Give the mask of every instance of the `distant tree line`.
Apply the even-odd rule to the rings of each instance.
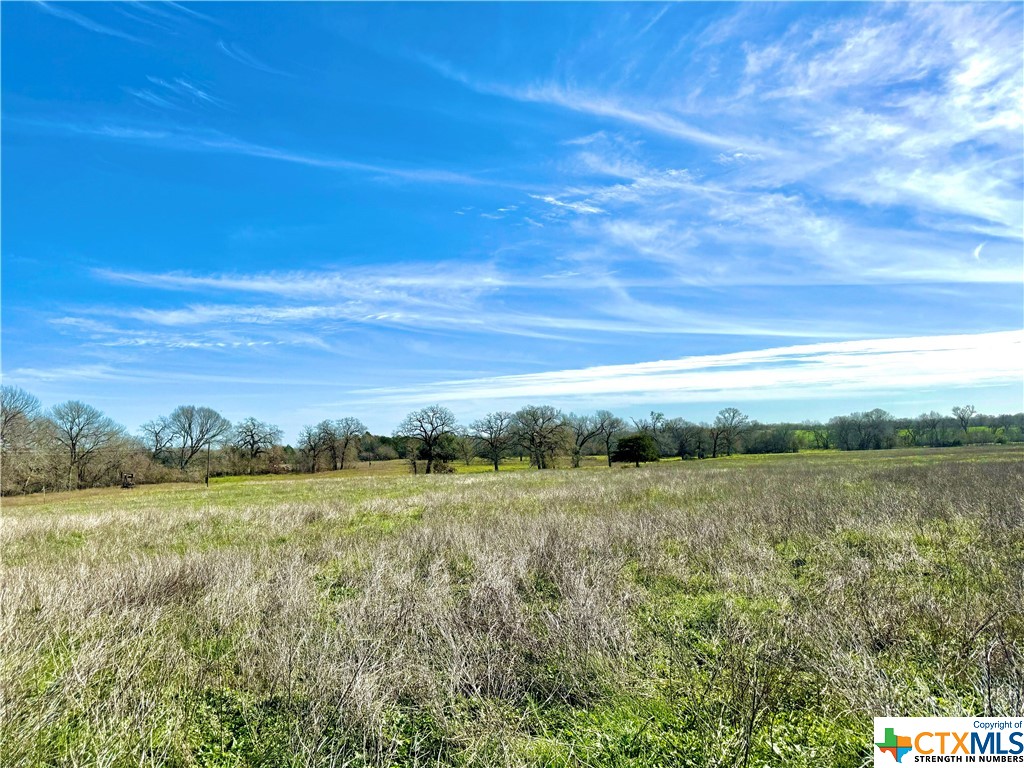
[[[592,414],[565,413],[549,405],[528,405],[516,411],[496,411],[462,426],[450,409],[435,404],[409,413],[390,435],[372,435],[357,417],[344,417],[302,427],[295,445],[282,445],[282,429],[252,417],[233,424],[210,407],[185,405],[142,425],[135,436],[93,406],[72,400],[44,410],[36,397],[18,387],[0,387],[0,491],[3,495],[115,485],[131,474],[136,482],[197,482],[208,476],[345,470],[357,462],[405,461],[411,473],[450,473],[456,463],[488,462],[496,472],[504,461],[526,462],[540,470],[559,466],[580,467],[586,456],[602,456],[610,466],[615,462],[638,464],[663,458],[706,459],[737,454],[789,453],[804,450],[869,450],[922,446],[938,447],[1024,441],[1024,413],[994,416],[979,414],[972,405],[956,406],[947,416],[933,411],[914,418],[898,418],[881,409],[834,417],[827,422],[759,423],[734,407],[721,409],[712,421],[697,423],[655,412],[630,422],[603,409]]]

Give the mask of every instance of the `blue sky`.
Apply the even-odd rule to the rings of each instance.
[[[211,405],[233,420],[252,415],[281,425],[290,441],[303,424],[354,414],[378,432],[389,432],[409,409],[440,400],[463,419],[539,401],[579,412],[605,407],[630,416],[656,409],[700,421],[731,404],[762,420],[817,418],[878,406],[907,415],[969,401],[985,412],[1019,411],[1022,407],[1022,214],[1024,23],[1021,4],[290,4],[240,3],[4,3],[2,9],[2,305],[4,382],[26,387],[48,405],[73,397],[92,403],[131,428],[184,403]]]

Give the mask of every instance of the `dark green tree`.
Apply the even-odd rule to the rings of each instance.
[[[619,439],[617,446],[613,453],[612,460],[622,462],[633,462],[638,468],[641,462],[658,461],[660,457],[660,453],[657,443],[650,434],[643,432]]]

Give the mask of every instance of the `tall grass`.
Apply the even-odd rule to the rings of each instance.
[[[2,586],[3,765],[24,766],[828,765],[859,766],[869,762],[872,715],[1024,714],[1024,467],[1020,450],[992,450],[849,458],[844,456],[684,463],[627,470],[379,478],[362,477],[223,484],[208,491],[182,487],[29,501],[4,508]]]

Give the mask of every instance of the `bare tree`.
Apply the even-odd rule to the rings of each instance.
[[[323,441],[323,436],[318,425],[314,426],[307,425],[302,428],[299,435],[298,444],[298,448],[305,456],[309,462],[310,470],[314,473],[318,471],[319,458],[325,451],[326,447]]]
[[[711,449],[711,458],[717,458],[719,451],[724,447],[725,441],[724,437],[726,429],[725,425],[717,419],[711,424],[702,423],[702,427],[708,439],[708,442]]]
[[[895,442],[893,416],[880,408],[867,412],[857,412],[844,416],[838,416],[829,420],[829,428],[831,439],[839,450],[868,450],[892,447]]]
[[[922,431],[931,435],[930,439],[931,445],[940,445],[942,442],[942,428],[943,416],[935,410],[922,414],[918,417],[918,421],[921,425]]]
[[[580,468],[586,445],[604,432],[604,426],[596,416],[584,415],[580,416],[571,413],[562,420],[571,441],[571,461],[574,468]]]
[[[957,406],[952,409],[953,416],[957,419],[965,435],[968,435],[968,430],[970,421],[977,412],[973,405],[966,405],[964,406]]]
[[[659,454],[663,456],[673,454],[676,448],[672,440],[672,436],[669,431],[670,422],[663,412],[651,411],[648,418],[633,418],[632,421],[637,432],[647,434],[652,437],[659,450]]]
[[[324,455],[330,456],[330,470],[339,470],[339,452],[338,437],[336,430],[335,423],[330,420],[325,420],[316,425],[316,429],[318,433],[318,439],[322,446]]]
[[[175,437],[174,428],[170,421],[167,417],[160,417],[140,425],[141,439],[153,460],[157,462],[165,462],[169,460]]]
[[[728,456],[737,448],[739,438],[749,425],[749,418],[735,407],[729,407],[721,410],[715,419],[714,426],[725,447]],[[717,446],[713,454],[717,455]]]
[[[551,465],[554,455],[564,445],[567,431],[563,425],[561,412],[550,406],[536,406],[528,405],[515,413],[515,424],[517,435],[531,458],[531,463],[539,469],[546,469]]]
[[[922,438],[919,422],[915,419],[908,418],[906,419],[900,419],[895,423],[898,442],[905,447],[913,447],[918,445]]]
[[[853,415],[847,416],[839,416],[833,417],[829,420],[828,425],[829,433],[831,441],[839,450],[857,450],[859,447],[859,431],[854,420]]]
[[[363,434],[367,431],[365,425],[356,417],[344,417],[334,422],[334,436],[337,443],[337,453],[339,461],[338,469],[344,469],[346,458],[358,453],[358,446]]]
[[[405,438],[401,443],[403,447],[405,460],[409,463],[411,469],[414,475],[419,474],[419,467],[418,460],[421,447],[421,442],[415,438]]]
[[[446,436],[453,435],[459,430],[455,415],[448,409],[437,404],[409,413],[395,431],[395,436],[413,439],[419,443],[419,449],[426,461],[426,473],[430,474],[433,470],[439,449],[445,441]],[[412,455],[415,462],[415,450]]]
[[[26,438],[31,428],[32,421],[38,417],[40,412],[40,404],[37,398],[21,388],[9,385],[3,385],[0,389],[0,445],[6,447],[11,444],[16,444]]]
[[[674,418],[666,422],[664,433],[673,450],[673,454],[685,459],[691,457],[703,458],[707,436],[706,429],[698,425],[680,418]]]
[[[509,412],[501,411],[488,414],[484,417],[471,423],[470,428],[471,433],[480,444],[483,455],[491,461],[495,472],[499,471],[499,465],[501,460],[508,452],[515,440],[515,416]]]
[[[637,432],[643,432],[655,437],[666,427],[666,418],[663,412],[650,411],[649,418],[633,418],[631,419]]]
[[[40,404],[37,398],[24,390],[15,386],[3,385],[0,389],[0,492],[7,493],[17,489],[24,492],[41,473],[43,456],[39,454],[40,418]]]
[[[54,407],[49,413],[48,421],[51,426],[50,433],[55,442],[64,449],[67,463],[67,487],[73,489],[81,486],[86,481],[88,464],[105,447],[120,438],[124,437],[124,429],[97,409],[79,401],[69,401]]]
[[[343,471],[346,459],[358,452],[358,443],[366,429],[365,425],[358,419],[354,417],[346,417],[336,420],[323,420],[317,427],[326,453],[330,456],[332,469]]]
[[[479,445],[477,439],[472,435],[467,433],[458,435],[454,438],[455,442],[455,448],[459,458],[463,461],[466,466],[470,466],[473,460],[476,456]]]
[[[248,417],[234,427],[231,440],[232,444],[249,462],[249,468],[251,472],[253,462],[261,455],[269,453],[281,440],[283,434],[281,429],[274,425],[264,423],[253,417]]]
[[[606,454],[609,468],[613,464],[612,459],[613,447],[619,435],[624,431],[626,426],[625,421],[606,410],[600,410],[595,414],[600,426],[599,435],[603,437]]]
[[[176,446],[175,451],[179,469],[185,470],[194,457],[203,450],[227,436],[231,428],[231,423],[210,407],[198,407],[191,405],[183,405],[175,409],[168,418]]]
[[[883,409],[874,409],[866,413],[858,414],[861,434],[861,448],[866,449],[873,449],[892,448],[895,442],[894,416]]]

